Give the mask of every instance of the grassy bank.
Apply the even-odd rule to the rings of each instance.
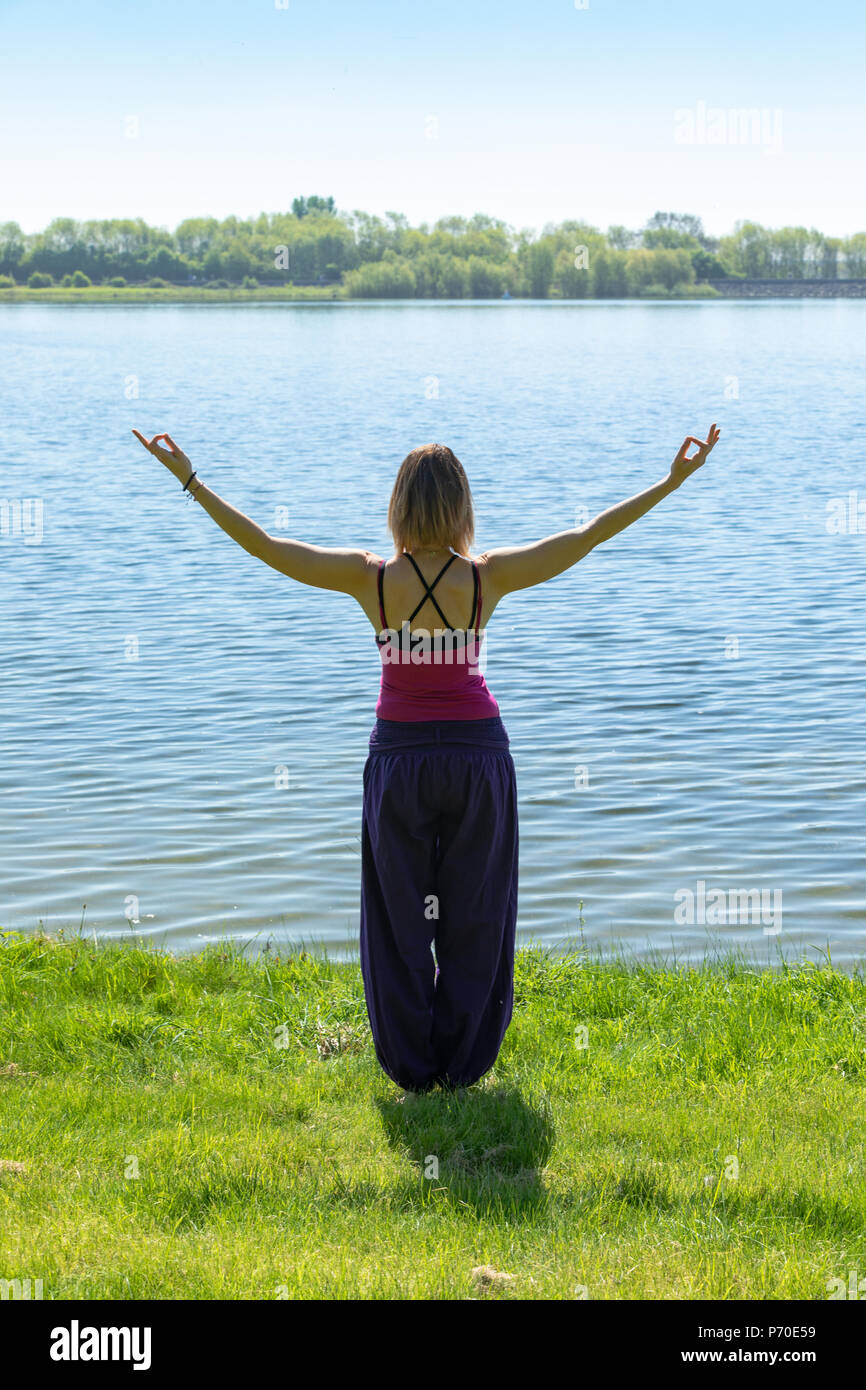
[[[688,1298],[827,1299],[827,1280],[866,1273],[866,980],[810,964],[762,973],[734,960],[688,971],[598,963],[579,953],[557,957],[533,948],[517,955],[515,1016],[494,1073],[462,1094],[404,1098],[374,1060],[358,968],[311,955],[250,961],[228,948],[177,959],[146,949],[6,934],[0,957],[0,1279],[43,1279],[44,1298]]]
[[[318,286],[260,287],[253,289],[234,287],[219,289],[171,286],[163,287],[139,286],[115,287],[101,285],[80,288],[62,287],[31,288],[26,286],[11,288],[0,287],[0,302],[47,302],[68,303],[91,302],[243,302],[272,301],[276,302],[343,301],[365,302],[364,298],[351,295],[340,285]],[[718,292],[708,285],[696,285],[683,290],[641,295],[641,299],[691,299],[720,298]],[[432,301],[389,296],[394,302],[415,303]]]
[[[215,288],[171,286],[140,286],[112,287],[105,284],[79,288],[55,286],[40,288],[24,286],[0,288],[0,302],[46,302],[69,303],[92,302],[181,302],[330,301],[347,297],[338,286],[304,286],[243,288],[239,287]]]

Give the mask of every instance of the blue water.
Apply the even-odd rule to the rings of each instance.
[[[451,444],[469,472],[479,517],[476,553],[564,529],[663,477],[684,435],[721,425],[721,440],[706,466],[650,514],[553,582],[506,598],[489,624],[486,676],[500,703],[517,764],[521,821],[520,938],[572,943],[698,961],[708,949],[738,945],[761,962],[805,956],[851,966],[866,948],[866,728],[866,505],[860,531],[855,507],[864,498],[866,303],[851,300],[689,303],[466,303],[203,306],[4,305],[0,310],[0,406],[5,425],[0,492],[0,675],[0,928],[95,931],[100,937],[146,937],[180,951],[231,935],[250,943],[326,943],[335,956],[353,951],[358,933],[361,777],[380,671],[371,627],[351,598],[301,587],[245,555],[129,433],[169,430],[210,486],[275,533],[390,553],[384,517],[395,469],[409,448],[434,438]],[[698,885],[725,896],[727,916],[701,915]],[[742,918],[729,904],[737,891],[754,894]],[[828,529],[834,504],[855,518]]]

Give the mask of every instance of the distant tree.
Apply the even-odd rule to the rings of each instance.
[[[505,274],[502,268],[485,258],[478,256],[470,256],[468,260],[468,271],[471,297],[476,299],[493,298],[501,297],[505,287]]]
[[[239,238],[227,245],[220,258],[223,275],[231,281],[239,282],[246,276],[251,275],[254,269],[254,261],[252,256]]]
[[[187,219],[180,223],[176,230],[174,240],[179,253],[193,261],[198,262],[208,250],[218,231],[219,224],[215,218],[200,217]]]
[[[92,281],[82,270],[76,270],[71,277],[71,286],[78,288],[92,286]]]
[[[531,297],[541,299],[548,297],[553,279],[554,267],[554,255],[551,246],[541,241],[528,246],[526,261],[529,292]]]
[[[355,239],[361,262],[380,259],[383,251],[388,244],[388,233],[382,219],[357,209],[356,211],[348,216],[347,221]]]
[[[616,298],[626,296],[628,292],[627,256],[636,254],[610,249],[601,249],[595,251],[590,260],[590,279],[593,296],[599,298],[611,297]]]
[[[695,279],[695,272],[689,251],[684,248],[659,248],[653,252],[655,269],[654,280],[669,290],[693,283]]]
[[[364,298],[415,298],[416,283],[414,273],[408,265],[395,259],[365,264],[347,274],[345,281],[350,296]]]
[[[292,214],[299,219],[314,213],[322,213],[334,216],[336,209],[335,202],[333,197],[324,198],[316,196],[298,197],[292,201]]]
[[[459,299],[469,297],[471,290],[468,265],[467,261],[458,257],[452,257],[444,256],[442,262],[439,283],[439,297],[451,299]]]
[[[185,284],[189,271],[189,267],[184,257],[174,250],[166,246],[151,251],[144,262],[142,269],[145,276],[150,279],[156,277],[172,283]]]
[[[470,219],[454,216],[438,219],[429,238],[431,249],[460,257],[478,256],[502,262],[508,259],[514,249],[512,237],[506,224],[482,214],[476,214]]]
[[[574,299],[587,297],[590,287],[590,270],[582,265],[583,257],[579,258],[573,248],[563,248],[556,253],[552,287],[561,298]]]
[[[648,294],[653,287],[670,290],[679,285],[693,283],[695,275],[689,252],[683,248],[657,248],[652,250],[645,248],[636,248],[626,253],[626,271],[628,291],[641,297]]]
[[[652,245],[646,239],[646,234],[662,231],[673,232],[692,239],[702,247],[706,240],[701,218],[694,215],[669,212],[656,212],[648,221],[644,229],[644,245]],[[687,244],[681,241],[655,244],[673,246]]]
[[[42,243],[39,249],[44,263],[41,268],[48,270],[55,276],[70,272],[75,268],[76,258],[83,250],[78,222],[71,218],[55,218],[49,225],[39,239]]]
[[[633,231],[621,225],[615,225],[608,228],[607,235],[607,242],[612,249],[627,250],[640,245],[642,233]]]
[[[842,241],[841,257],[844,274],[847,278],[866,278],[866,233],[858,233]]]
[[[689,233],[670,228],[645,229],[642,238],[642,245],[648,249],[681,249],[698,250],[703,249],[699,240]]]
[[[200,262],[201,270],[206,280],[210,280],[219,277],[222,269],[222,260],[220,252],[216,246],[212,245]]]
[[[691,259],[697,281],[704,281],[716,278],[726,278],[729,273],[721,261],[715,256],[701,249],[691,251]]]
[[[28,277],[27,284],[29,288],[47,288],[54,284],[52,275],[48,273],[35,271]]]
[[[825,237],[821,236],[818,264],[818,273],[822,278],[833,279],[839,278],[840,266],[843,243],[840,238]]]
[[[746,278],[765,278],[772,275],[771,242],[770,235],[762,225],[751,222],[738,222],[732,235],[722,238],[720,244],[720,256],[728,267]]]
[[[0,223],[0,273],[14,276],[19,269],[27,251],[28,240],[17,223],[13,222]]]
[[[658,279],[656,266],[657,262],[656,253],[645,248],[633,248],[626,255],[627,288],[630,293],[639,296],[652,284]]]
[[[810,265],[813,249],[813,238],[809,231],[802,227],[787,227],[766,233],[766,254],[768,263],[767,270],[770,275],[785,278],[803,279],[814,273]]]
[[[402,237],[406,233],[410,230],[408,219],[405,215],[394,211],[385,211],[385,218],[391,232],[394,244],[394,250],[398,249],[396,244]]]

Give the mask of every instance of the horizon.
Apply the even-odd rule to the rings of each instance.
[[[470,221],[476,215],[503,224],[508,232],[517,237],[528,231],[535,238],[540,238],[548,227],[559,227],[565,224],[576,223],[605,237],[612,228],[622,225],[610,222],[595,224],[578,215],[566,216],[556,223],[549,222],[532,226],[517,225],[477,208],[473,214],[446,212],[420,223],[409,220],[410,230],[433,230],[437,224],[457,217]],[[719,232],[711,232],[704,225],[704,236],[717,240],[734,235],[738,227],[745,225],[757,225],[769,232],[776,232],[794,227],[816,232],[822,236],[841,239],[866,233],[866,213],[861,224],[845,234],[829,232],[815,223],[781,224],[776,225],[764,224],[750,216],[739,217],[731,227]],[[76,217],[69,213],[59,212],[43,226],[31,229],[21,226],[22,235],[33,237],[45,232],[52,222],[72,219],[80,224],[91,222],[137,220],[142,214],[116,214],[108,218]],[[191,214],[190,218],[213,217],[221,223],[234,217],[240,222],[254,221],[261,216],[276,218],[294,215],[291,205],[281,209],[261,209],[251,214],[228,213],[221,217],[206,213]],[[346,219],[361,213],[385,219],[392,215],[409,216],[392,207],[383,213],[364,208],[349,209],[341,207],[335,198],[334,217]],[[681,216],[696,215],[690,208],[655,209],[639,224],[625,228],[637,236],[647,230],[652,217],[661,212]],[[178,223],[146,222],[153,230],[164,231],[175,237],[179,227],[188,219],[183,217]],[[329,197],[329,193],[320,191],[316,195],[308,192],[297,195],[307,198],[312,196]],[[16,218],[3,219],[14,223]],[[304,216],[315,216],[312,212]]]

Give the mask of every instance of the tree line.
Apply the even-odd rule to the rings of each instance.
[[[516,229],[490,216],[446,217],[413,228],[401,213],[339,212],[332,197],[295,197],[290,211],[244,219],[188,218],[173,231],[148,225],[142,218],[83,221],[56,217],[44,231],[26,235],[15,222],[0,223],[0,286],[92,285],[333,286],[349,297],[494,298],[505,296],[543,298],[592,298],[711,293],[707,282],[723,278],[866,279],[866,232],[838,239],[804,227],[768,228],[753,222],[740,222],[729,236],[710,238],[696,215],[657,212],[639,231],[612,225],[605,232],[576,219],[545,226],[540,233]]]

